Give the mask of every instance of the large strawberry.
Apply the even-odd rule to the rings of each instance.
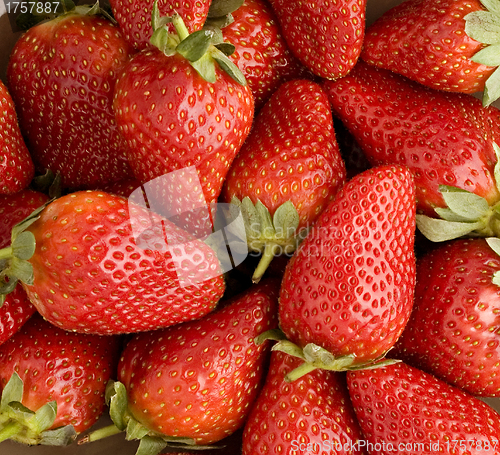
[[[291,453],[340,454],[355,454],[366,453],[358,449],[358,442],[363,437],[354,413],[348,392],[345,377],[342,373],[320,370],[311,372],[291,384],[284,381],[285,375],[300,365],[300,360],[284,353],[276,351],[272,353],[270,365],[263,388],[254,404],[246,422],[243,437],[243,455],[261,455],[273,453],[287,454]]]
[[[245,0],[242,6],[232,13],[233,21],[222,29],[223,35],[227,41],[235,46],[235,52],[229,57],[240,68],[246,79],[254,97],[256,113],[261,108],[271,95],[284,81],[305,76],[306,71],[290,50],[283,36],[274,11],[266,0]]]
[[[396,345],[395,356],[446,381],[475,395],[492,396],[500,396],[500,365],[498,313],[500,309],[500,291],[498,277],[500,273],[500,258],[484,239],[469,239],[447,242],[428,252],[417,260],[417,282],[415,292],[415,300],[411,318]]]
[[[110,0],[110,4],[113,15],[119,25],[125,39],[135,48],[141,50],[151,46],[150,41],[153,31],[151,22],[154,0],[136,0],[132,2],[124,0]],[[180,14],[184,19],[186,26],[191,33],[201,29],[207,17],[212,0],[192,0],[179,2],[171,0],[160,0],[158,3],[158,8],[161,14],[166,16],[170,16],[176,13]]]
[[[498,55],[499,36],[495,28],[500,24],[500,13],[497,0],[407,0],[389,10],[367,29],[361,58],[371,64],[391,70],[432,88],[454,92],[471,93],[484,91],[483,104],[488,105],[500,96],[498,81],[500,77],[500,72],[494,70],[500,63]]]
[[[253,119],[254,105],[252,94],[241,72],[217,46],[226,49],[225,44],[218,39],[219,35],[213,31],[200,31],[189,35],[181,17],[175,14],[172,18],[160,17],[157,7],[153,11],[154,47],[134,55],[124,69],[116,84],[113,106],[117,123],[129,146],[128,156],[136,178],[143,183],[155,180],[160,183],[157,188],[157,199],[164,202],[166,212],[188,211],[214,203],[219,196],[224,179],[234,158],[248,134]],[[173,185],[166,174],[176,171],[181,174],[194,167],[199,177],[180,176]],[[176,34],[168,33],[167,22],[172,20],[177,30]],[[171,202],[168,198],[178,198],[177,202]]]
[[[257,116],[250,135],[233,163],[223,189],[222,200],[240,206],[245,222],[247,240],[250,251],[263,252],[262,259],[254,275],[254,280],[259,281],[274,254],[292,253],[301,239],[345,181],[345,168],[336,140],[328,98],[319,85],[307,80],[298,79],[282,84]]]
[[[211,444],[222,439],[242,426],[259,391],[270,346],[266,344],[255,344],[254,338],[263,332],[277,327],[277,302],[279,282],[270,281],[259,284],[228,301],[218,310],[197,321],[193,321],[160,331],[137,334],[127,345],[121,357],[118,369],[118,381],[109,385],[107,395],[110,402],[110,414],[116,426],[90,435],[83,441],[91,441],[119,430],[126,430],[129,439],[142,438],[138,453],[156,454],[170,443],[185,443],[193,445]]]
[[[0,194],[13,194],[27,187],[34,175],[34,165],[21,133],[15,108],[12,98],[6,86],[0,80],[0,189]]]
[[[500,434],[500,415],[482,401],[422,371],[402,363],[370,370],[348,372],[347,376],[349,392],[364,438],[361,442],[371,455],[387,455],[395,453],[413,455],[444,453],[459,455],[500,454],[499,442]]]
[[[365,30],[366,0],[349,0],[340,2],[336,1],[320,0],[291,1],[287,0],[270,0],[283,31],[283,35],[291,50],[310,71],[319,76],[326,79],[337,79],[346,75],[355,66],[361,52]]]
[[[289,379],[315,368],[338,369],[368,365],[384,356],[401,334],[410,316],[413,300],[416,270],[414,250],[415,212],[415,189],[411,172],[400,166],[380,166],[364,172],[350,180],[337,194],[320,216],[287,265],[280,292],[279,312],[280,326],[287,338],[275,346],[302,358],[306,362]]]
[[[97,8],[79,7],[52,20],[37,25],[26,32],[17,42],[10,57],[7,71],[8,85],[19,116],[19,122],[36,166],[40,172],[48,169],[61,172],[63,185],[70,188],[89,188],[125,177],[131,173],[125,154],[125,143],[118,131],[111,105],[116,76],[128,58],[131,49],[116,26],[108,20],[95,14]]]
[[[2,251],[8,259],[4,273],[10,283],[17,278],[21,281],[32,303],[44,317],[55,325],[71,331],[101,334],[112,334],[151,330],[203,316],[213,309],[224,292],[224,283],[218,259],[213,250],[204,243],[197,240],[171,223],[143,207],[118,196],[96,191],[82,191],[67,195],[53,201],[40,211],[36,212],[14,228],[12,246]]]
[[[479,100],[469,95],[439,91],[424,86],[387,70],[379,69],[360,61],[349,75],[338,81],[324,81],[323,87],[329,96],[334,115],[338,116],[354,136],[372,165],[389,164],[399,164],[407,166],[413,173],[417,189],[417,204],[419,213],[438,220],[423,227],[427,219],[419,216],[419,227],[426,228],[426,235],[433,235],[433,240],[454,238],[472,232],[481,235],[493,235],[499,231],[497,219],[492,209],[500,200],[500,193],[497,184],[495,165],[500,150],[495,141],[499,141],[498,127],[499,111],[495,107],[484,108]]]
[[[115,373],[119,355],[120,342],[118,338],[79,334],[64,331],[53,326],[37,315],[25,324],[22,329],[0,347],[0,386],[2,393],[0,408],[0,440],[7,438],[30,445],[38,444],[63,445],[73,441],[77,434],[90,428],[97,420],[104,410],[106,384]]]

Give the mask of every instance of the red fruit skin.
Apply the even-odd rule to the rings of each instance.
[[[151,212],[118,196],[96,191],[75,192],[55,200],[43,210],[39,219],[28,228],[36,238],[36,250],[30,261],[34,269],[34,284],[24,286],[32,303],[45,318],[58,327],[78,332],[106,335],[152,330],[201,317],[212,311],[224,292],[225,287],[218,259],[210,247]]]
[[[275,453],[314,453],[319,455],[336,454],[360,454],[365,452],[357,448],[357,441],[363,438],[351,404],[344,374],[318,369],[290,383],[284,380],[285,375],[301,364],[301,360],[278,351],[273,351],[271,357],[269,371],[263,388],[253,406],[244,428],[242,455],[259,455]],[[313,447],[313,452],[306,451],[308,447]],[[344,450],[349,447],[355,450]]]
[[[485,10],[479,0],[438,0],[430,2],[423,0],[411,0],[402,2],[388,11],[367,28],[361,58],[369,64],[396,72],[422,84],[436,89],[454,92],[471,93],[483,91],[485,82],[495,68],[473,62],[470,58],[485,46],[470,38],[465,31],[465,16],[472,12]]]
[[[292,201],[299,214],[299,228],[310,227],[345,182],[345,167],[336,141],[328,98],[319,85],[309,80],[295,80],[283,83],[257,116],[250,134],[234,161],[224,185],[222,200],[229,203],[234,195],[240,200],[248,196],[254,204],[259,200],[267,207],[272,217],[278,207],[287,201]]]
[[[415,300],[411,317],[391,356],[396,357],[474,395],[489,396],[500,396],[500,345],[498,321],[498,313],[500,309],[500,288],[492,282],[493,274],[500,270],[500,258],[488,245],[484,239],[462,239],[442,244],[417,260],[417,282],[415,292]]]
[[[29,189],[24,189],[14,194],[6,196],[0,196],[0,248],[4,248],[10,246],[11,242],[11,232],[14,225],[22,221],[35,210],[47,202],[49,198],[46,194]]]
[[[356,355],[355,363],[374,360],[391,348],[399,337],[410,316],[415,283],[414,235],[415,231],[415,190],[412,176],[407,169],[399,166],[381,166],[361,173],[346,184],[322,213],[287,265],[280,292],[279,318],[281,328],[289,340],[303,348],[307,343],[314,343],[331,352],[335,356]]]
[[[335,80],[344,77],[355,66],[361,52],[365,30],[366,0],[345,0],[341,2],[327,0],[292,2],[288,0],[269,0],[280,23],[284,37],[290,48],[300,61],[314,74],[323,78]]]
[[[15,371],[25,383],[22,404],[34,411],[54,399],[57,403],[57,416],[52,428],[72,424],[78,434],[91,427],[99,418],[105,407],[104,393],[107,382],[115,374],[119,353],[120,343],[118,337],[101,337],[93,335],[76,334],[56,328],[36,314],[25,324],[22,329],[0,347],[0,388],[4,387]]]
[[[1,80],[0,82],[0,116],[1,120],[0,125],[0,194],[13,194],[27,187],[34,175],[34,165],[30,154],[23,139],[19,125],[14,103],[10,94],[7,88]]]
[[[224,179],[235,156],[249,133],[253,117],[253,97],[248,86],[241,86],[222,71],[217,70],[217,81],[214,85],[204,81],[188,62],[178,54],[168,57],[155,48],[135,55],[124,69],[116,84],[113,106],[117,123],[129,146],[128,157],[136,177],[142,184],[175,170],[196,166],[205,199],[208,204],[216,201],[220,193]],[[187,187],[175,192],[180,194],[193,192],[193,188]]]
[[[355,137],[369,161],[375,166],[383,164],[400,164],[408,167],[414,175],[417,191],[417,203],[418,211],[432,217],[436,215],[434,207],[447,207],[439,190],[439,185],[447,185],[461,188],[482,196],[492,205],[500,199],[500,195],[494,181],[494,166],[496,162],[493,141],[498,138],[498,126],[492,127],[497,108],[483,108],[480,100],[468,95],[438,91],[420,85],[389,71],[375,68],[359,61],[353,71],[346,77],[334,82],[326,81],[322,86],[329,97],[334,115],[340,118],[346,127]]]
[[[290,50],[283,36],[276,16],[272,8],[266,0],[245,0],[242,6],[232,13],[235,21],[222,29],[224,40],[236,46],[235,51],[230,57],[243,73],[251,89],[255,102],[255,110],[257,113],[269,98],[278,88],[282,83],[293,78],[306,77],[307,71]]]
[[[0,346],[14,335],[30,318],[36,311],[35,307],[31,303],[21,285],[17,285],[13,291],[6,295],[5,300],[0,309]]]
[[[277,327],[277,311],[278,281],[263,281],[223,305],[219,310],[199,320],[171,327],[162,331],[139,334],[126,346],[119,363],[118,378],[126,387],[129,400],[129,409],[135,418],[148,428],[165,435],[194,438],[197,444],[209,444],[219,441],[241,427],[260,389],[266,361],[270,346],[267,342],[257,346],[253,339],[262,332]]]
[[[351,371],[347,373],[347,380],[350,396],[360,425],[364,435],[366,447],[371,445],[370,455],[387,455],[396,453],[412,455],[446,453],[459,455],[500,454],[498,443],[500,439],[500,415],[482,401],[426,373],[402,363],[370,370]],[[489,446],[484,445],[489,441]]]
[[[113,15],[119,25],[124,37],[130,45],[139,50],[147,48],[151,46],[150,39],[153,33],[151,22],[152,18],[153,0],[136,0],[132,1],[124,0],[110,0],[110,4]],[[176,12],[181,16],[190,33],[201,29],[206,19],[211,2],[211,0],[185,0],[181,2],[169,0],[159,0],[158,7],[161,16],[171,16]],[[175,28],[170,27],[173,33]]]
[[[109,21],[95,16],[68,14],[33,27],[17,41],[10,58],[7,70],[8,85],[19,116],[19,122],[37,169],[42,173],[47,169],[61,173],[63,186],[72,189],[84,189],[124,178],[131,174],[125,153],[125,143],[118,131],[111,106],[115,78],[128,58],[131,48],[123,38],[118,28]]]

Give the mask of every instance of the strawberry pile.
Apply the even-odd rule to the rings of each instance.
[[[22,14],[17,20],[26,28],[9,56],[5,83],[0,81],[0,442],[57,446],[92,444],[116,434],[138,443],[136,455],[167,453],[292,454],[500,454],[500,414],[487,402],[500,396],[500,111],[493,102],[500,97],[500,0],[405,0],[367,26],[367,1],[208,0],[177,2],[166,0],[111,0],[109,5],[77,5],[67,0],[32,16]],[[94,427],[104,412],[110,413],[111,425]]]

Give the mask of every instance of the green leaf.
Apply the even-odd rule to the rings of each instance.
[[[482,49],[476,53],[470,58],[473,62],[484,65],[494,67],[500,65],[500,44],[495,44],[486,47]]]
[[[254,342],[256,345],[260,345],[264,343],[266,340],[270,340],[279,341],[286,340],[286,337],[284,333],[279,329],[270,329],[260,334],[256,337],[254,338]]]
[[[486,238],[486,241],[492,250],[499,256],[500,256],[500,239],[495,237],[489,237],[491,238]]]
[[[277,236],[273,225],[273,221],[269,212],[266,206],[259,200],[256,201],[255,208],[258,215],[261,228],[261,235],[265,238],[273,239]]]
[[[30,422],[30,426],[35,432],[40,433],[48,429],[53,425],[57,415],[57,404],[55,400],[46,404],[37,410],[34,415]]]
[[[500,2],[497,0],[480,0],[482,4],[486,10],[496,14],[496,15],[500,16]]]
[[[444,208],[436,207],[434,209],[441,219],[448,221],[461,222],[468,222],[469,220],[457,214],[450,209],[448,208]]]
[[[492,279],[492,283],[498,286],[500,286],[500,271],[496,271],[493,275]]]
[[[486,81],[485,85],[485,89],[483,94],[483,98],[482,102],[484,107],[488,106],[497,100],[500,96],[500,66],[490,75]]]
[[[27,260],[31,258],[35,252],[36,246],[36,241],[35,237],[33,233],[29,231],[24,231],[17,235],[11,245],[13,254],[16,257],[23,260]]]
[[[146,436],[141,439],[136,455],[156,455],[160,453],[164,449],[167,447],[168,443],[159,437],[154,437]]]
[[[72,425],[68,425],[53,430],[49,430],[42,432],[41,437],[40,444],[48,446],[68,446],[73,443],[76,439],[77,435],[76,431]]]
[[[190,34],[187,38],[180,42],[176,48],[176,51],[190,61],[195,62],[202,58],[208,50],[212,43],[213,31],[203,29]]]
[[[276,237],[287,239],[295,235],[299,225],[300,219],[298,212],[294,205],[291,201],[287,201],[277,208],[273,216],[273,220],[274,228],[276,232]]]
[[[208,17],[210,18],[226,16],[227,15],[234,12],[242,6],[245,0],[213,0],[210,5],[208,13]]]
[[[196,61],[190,62],[193,67],[204,80],[211,83],[216,83],[216,74],[215,65],[214,61],[209,53],[205,53],[201,58]]]
[[[161,16],[158,5],[158,1],[156,0],[155,0],[153,4],[151,22],[153,31],[156,31],[162,28],[169,23],[173,23],[173,18],[170,16]]]
[[[21,402],[22,400],[24,387],[23,382],[19,376],[15,371],[5,386],[3,390],[0,402],[0,412],[7,412],[9,408],[9,403],[14,402]]]
[[[109,407],[109,413],[112,421],[119,430],[124,431],[127,425],[125,417],[128,411],[128,401],[126,389],[123,383],[116,381],[109,381],[106,388],[106,401]]]
[[[425,237],[434,242],[441,242],[458,238],[471,233],[476,230],[483,229],[485,225],[484,221],[466,223],[464,222],[453,222],[429,217],[425,215],[418,214],[416,217],[417,226],[420,231]]]
[[[234,45],[228,42],[221,42],[223,43],[216,44],[215,47],[225,55],[228,56],[232,55],[235,51],[235,49],[236,49]]]
[[[171,56],[176,53],[176,49],[179,44],[179,40],[177,36],[168,32],[168,30],[164,28],[160,28],[154,31],[150,39],[150,43],[157,48],[167,56]]]
[[[305,357],[302,349],[298,346],[290,341],[285,339],[286,340],[281,340],[272,347],[272,351],[280,351],[292,356],[305,360]]]
[[[36,221],[40,218],[41,213],[48,205],[54,201],[54,199],[51,199],[33,211],[33,212],[20,222],[14,226],[11,232],[11,242],[14,242],[16,237],[22,232],[24,231]]]
[[[262,230],[260,223],[260,218],[258,213],[254,205],[249,197],[245,197],[241,202],[241,211],[243,219],[245,224],[247,239],[254,239],[259,238]]]
[[[214,46],[212,46],[210,54],[214,60],[218,63],[222,70],[226,72],[234,81],[243,86],[247,85],[246,79],[240,69],[222,52]]]
[[[30,286],[33,285],[34,280],[34,276],[33,267],[31,263],[25,260],[18,259],[17,257],[12,257],[9,268],[4,272],[11,279],[17,279],[25,284]]]
[[[500,43],[500,23],[499,16],[494,13],[488,11],[484,11],[475,11],[466,15],[464,18],[466,22],[465,27],[465,31],[468,36],[477,41],[484,44],[495,44]]]
[[[484,198],[466,190],[444,185],[440,185],[439,188],[447,206],[453,212],[461,217],[471,221],[476,221],[485,215],[489,209],[489,204]]]
[[[129,441],[143,438],[148,434],[149,430],[143,425],[133,418],[131,418],[127,421],[126,434],[126,440],[130,440]]]

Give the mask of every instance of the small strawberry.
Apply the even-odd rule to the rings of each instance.
[[[280,292],[279,311],[280,327],[287,338],[274,346],[300,357],[305,361],[298,371],[290,374],[290,380],[314,368],[343,369],[368,365],[382,358],[399,338],[409,318],[413,301],[416,269],[414,251],[415,215],[415,190],[412,176],[408,170],[400,166],[380,166],[361,173],[346,183],[322,213],[287,265]]]
[[[136,49],[141,50],[151,46],[150,39],[153,33],[151,22],[154,0],[137,0],[133,1],[119,0],[110,0],[110,4],[113,15],[119,25],[124,37],[130,45]],[[201,29],[207,17],[212,0],[185,0],[181,2],[170,0],[158,0],[158,6],[159,12],[165,16],[172,16],[175,12],[182,16],[189,31],[191,33]]]
[[[107,382],[115,373],[120,345],[118,338],[78,334],[57,329],[37,315],[31,318],[22,329],[0,347],[0,386],[3,390],[0,406],[0,440],[7,438],[30,445],[42,444],[57,445],[64,445],[74,440],[77,434],[91,427],[102,414],[105,404],[105,390]]]
[[[414,175],[417,191],[417,204],[419,229],[436,241],[459,237],[472,232],[476,235],[491,236],[500,233],[493,207],[500,202],[496,164],[500,153],[498,129],[498,109],[492,107],[484,108],[479,100],[469,95],[434,90],[411,81],[390,71],[376,68],[360,61],[349,75],[338,81],[325,81],[322,86],[329,97],[334,115],[338,116],[356,139],[372,165],[397,164],[407,166]]]
[[[500,363],[498,314],[500,310],[500,258],[487,243],[485,239],[461,239],[442,244],[420,257],[417,262],[417,282],[415,292],[415,300],[410,320],[395,347],[395,356],[416,367],[433,374],[441,379],[474,395],[491,396],[500,396]]]
[[[211,248],[147,209],[118,196],[96,191],[82,191],[63,196],[33,214],[14,228],[12,246],[2,251],[8,260],[3,272],[9,283],[19,278],[33,304],[42,315],[53,324],[67,330],[106,335],[151,330],[203,316],[213,309],[224,292],[224,282],[217,257]]]
[[[367,0],[345,0],[341,2],[324,0],[292,2],[287,0],[270,0],[283,31],[283,35],[289,47],[297,57],[311,72],[323,78],[335,80],[344,76],[354,67],[360,55],[365,31],[365,17]]]
[[[22,286],[18,284],[11,292],[4,297],[4,301],[0,305],[0,345],[4,343],[20,330],[21,327],[35,314],[36,310],[29,300]]]
[[[13,194],[27,187],[34,175],[34,165],[30,154],[22,137],[13,101],[11,96],[5,85],[0,80],[0,185],[0,194]]]
[[[157,8],[153,11],[153,27],[155,31],[152,40],[156,46],[134,55],[124,69],[116,84],[113,106],[118,126],[128,144],[128,156],[136,178],[142,183],[162,178],[166,173],[183,172],[188,168],[195,167],[199,178],[177,178],[174,186],[166,182],[164,188],[159,188],[158,199],[178,198],[182,211],[195,210],[197,202],[208,207],[217,200],[225,177],[234,158],[250,130],[254,111],[253,96],[241,72],[216,45],[224,47],[213,31],[200,31],[189,35],[181,17],[175,14],[172,18],[161,18]],[[178,34],[169,33],[165,23],[172,20]],[[204,200],[193,199],[191,195],[199,193]]]
[[[243,438],[242,455],[252,455],[301,453],[330,454],[360,454],[365,452],[356,449],[358,441],[363,438],[350,401],[344,374],[322,370],[316,370],[292,383],[285,382],[284,377],[291,371],[299,366],[300,360],[281,352],[274,351],[272,355],[269,369],[264,386],[253,406],[246,423]]]
[[[197,446],[217,442],[242,427],[261,386],[265,363],[270,346],[265,344],[255,345],[254,338],[261,333],[277,327],[277,301],[279,282],[270,281],[259,284],[227,302],[218,310],[197,321],[188,322],[160,331],[143,333],[136,336],[128,343],[121,357],[118,369],[118,381],[109,385],[107,395],[110,402],[110,412],[116,427],[109,427],[109,433],[127,429],[128,439],[142,438],[139,450],[151,449],[147,453],[156,454],[170,443],[185,443]],[[83,442],[96,440],[91,433]],[[95,437],[103,436],[107,431],[99,431]]]
[[[131,49],[116,26],[108,20],[95,14],[96,8],[78,7],[54,19],[41,23],[28,30],[16,43],[9,60],[7,71],[8,85],[18,113],[20,126],[36,166],[40,172],[50,169],[61,174],[63,187],[75,189],[91,188],[97,185],[124,178],[131,174],[125,153],[125,143],[118,131],[111,105],[116,76],[129,57]]]
[[[345,169],[336,140],[328,98],[319,85],[311,81],[298,79],[284,83],[274,94],[255,119],[251,133],[233,163],[223,189],[222,200],[240,207],[244,218],[248,244],[250,251],[263,252],[262,259],[253,276],[254,281],[258,281],[275,255],[293,252],[302,238],[345,181]]]
[[[235,51],[229,58],[240,68],[246,79],[254,97],[255,103],[255,111],[258,112],[263,105],[282,83],[293,78],[305,77],[307,72],[290,50],[283,36],[274,11],[266,0],[245,0],[242,6],[232,13],[234,21],[222,28],[223,35],[226,41],[234,45]]]
[[[351,371],[347,373],[347,379],[349,391],[356,415],[364,436],[363,445],[367,448],[370,455],[387,455],[396,453],[412,455],[443,453],[468,455],[484,453],[499,454],[500,422],[500,415],[482,401],[426,373],[402,363],[369,370]]]
[[[483,103],[487,106],[500,96],[498,85],[500,74],[496,69],[500,63],[497,50],[500,42],[496,29],[500,24],[500,13],[497,0],[407,0],[389,10],[367,29],[361,58],[370,64],[394,71],[420,83],[433,88],[453,92],[472,93],[484,91]]]

